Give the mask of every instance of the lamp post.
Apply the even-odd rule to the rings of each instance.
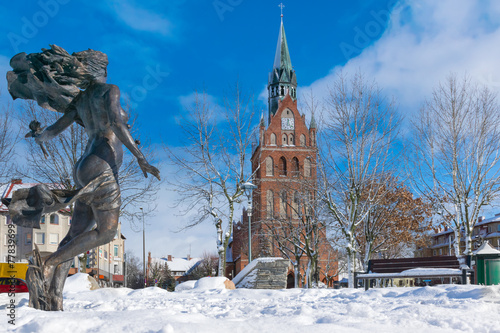
[[[247,182],[242,184],[242,190],[243,188],[248,199],[248,207],[247,211],[248,221],[248,256],[249,264],[252,260],[252,252],[251,231],[251,227],[252,205],[252,191],[258,187],[250,182]]]
[[[145,255],[145,228],[144,215],[144,211],[142,207],[140,207],[140,209],[142,213],[143,231],[143,268],[144,284],[144,288],[148,287],[147,286],[146,268]]]

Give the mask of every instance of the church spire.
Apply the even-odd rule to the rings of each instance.
[[[286,37],[283,21],[282,19],[279,33],[278,42],[276,50],[274,64],[273,69],[286,69],[290,71],[292,70],[292,66],[288,47]]]
[[[290,95],[292,99],[296,100],[296,94],[297,82],[295,72],[292,66],[287,41],[283,21],[283,14],[281,14],[281,22],[273,67],[272,71],[269,75],[268,90],[269,118],[269,123],[271,118],[277,111],[279,103],[286,95]],[[281,3],[280,8],[284,7]]]

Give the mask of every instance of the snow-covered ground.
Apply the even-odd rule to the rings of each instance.
[[[391,288],[363,290],[302,289],[282,290],[251,290],[245,289],[229,290],[223,289],[221,279],[195,284],[183,291],[169,292],[155,287],[139,290],[106,288],[90,291],[84,276],[78,275],[67,280],[64,296],[65,312],[44,312],[27,307],[27,294],[17,294],[16,326],[8,325],[5,306],[9,301],[7,294],[0,294],[0,307],[4,314],[0,318],[0,332],[6,329],[18,332],[69,332],[73,333],[82,332],[228,332],[234,333],[253,332],[290,332],[396,332],[400,333],[413,332],[500,332],[500,286],[485,287],[452,285],[412,288]]]

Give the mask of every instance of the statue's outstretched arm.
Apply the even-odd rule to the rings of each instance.
[[[122,115],[122,109],[120,103],[120,92],[118,87],[112,84],[111,87],[107,94],[108,104],[110,106],[108,115],[111,128],[120,141],[125,145],[136,158],[146,179],[148,172],[160,180],[159,170],[155,167],[150,165],[147,161],[132,137],[126,123]]]
[[[69,109],[64,115],[57,120],[54,124],[49,126],[43,131],[38,135],[35,136],[35,141],[39,144],[50,140],[58,135],[71,125],[75,121],[77,113],[75,109]]]

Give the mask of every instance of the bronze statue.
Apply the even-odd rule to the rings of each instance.
[[[135,157],[145,176],[149,173],[159,179],[159,170],[147,162],[130,133],[127,125],[128,117],[120,104],[120,92],[117,86],[106,83],[108,57],[102,52],[91,50],[70,54],[62,48],[52,44],[50,49],[43,49],[41,53],[26,54],[21,53],[13,57],[10,63],[13,70],[7,73],[8,88],[13,100],[17,98],[35,100],[40,106],[64,114],[53,124],[41,131],[39,124],[33,123],[29,127],[33,130],[26,136],[32,136],[43,149],[43,143],[55,137],[75,122],[83,126],[88,136],[88,143],[84,154],[75,165],[73,171],[74,182],[79,189],[70,191],[58,190],[49,190],[44,184],[33,188],[16,191],[9,203],[9,212],[14,223],[21,226],[39,227],[41,215],[56,211],[74,203],[72,221],[69,232],[59,245],[58,250],[42,260],[36,248],[34,252],[34,260],[26,274],[30,292],[30,307],[46,310],[62,310],[62,290],[73,258],[78,255],[96,247],[110,242],[116,234],[121,202],[118,174],[123,157],[123,143]]]

